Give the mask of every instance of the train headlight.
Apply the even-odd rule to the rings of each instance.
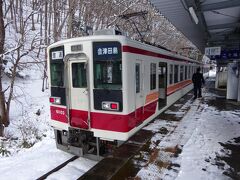
[[[103,102],[102,103],[102,109],[105,110],[118,111],[119,109],[119,103],[117,102],[109,102],[105,101]]]
[[[49,99],[50,103],[57,104],[61,104],[61,98],[59,97],[50,97]]]

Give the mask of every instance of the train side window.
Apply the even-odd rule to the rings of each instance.
[[[178,81],[178,71],[179,73],[178,65],[174,65],[174,83],[177,83]]]
[[[188,66],[185,66],[185,79],[184,77],[185,80],[189,78],[187,76],[188,74]]]
[[[173,84],[173,65],[170,65],[169,78],[169,84]]]
[[[150,68],[150,90],[156,89],[156,64],[155,63],[151,63]]]
[[[180,81],[183,81],[184,70],[184,66],[180,66]]]
[[[139,93],[140,91],[140,65],[138,62],[135,67],[135,71],[136,75],[135,73],[136,77],[136,93]]]
[[[191,66],[188,66],[188,79],[192,78],[191,77]]]
[[[72,63],[72,86],[75,88],[86,88],[87,86],[86,72],[85,63]]]

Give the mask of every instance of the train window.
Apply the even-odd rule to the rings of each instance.
[[[52,86],[56,86],[60,87],[63,86],[64,82],[64,65],[62,61],[60,62],[61,61],[57,62],[57,61],[55,62],[50,64],[51,81],[51,83]]]
[[[189,66],[188,69],[188,79],[192,78],[191,77],[191,66]]]
[[[95,88],[101,88],[105,89],[118,90],[122,88],[122,65],[121,61],[115,60],[116,61],[105,60],[107,61],[100,60],[102,61],[95,61],[94,66],[94,80]]]
[[[185,80],[189,78],[187,76],[188,74],[188,66],[185,66],[185,79],[184,77]]]
[[[174,83],[177,83],[178,81],[178,74],[179,70],[178,65],[174,65]]]
[[[136,75],[135,73],[136,77],[136,93],[139,93],[140,91],[140,65],[138,62],[135,67],[135,71]]]
[[[184,70],[184,66],[180,66],[180,81],[183,81]]]
[[[83,88],[87,87],[86,71],[85,64],[86,63],[72,63],[72,86],[75,88]]]
[[[166,68],[165,64],[161,63],[159,63],[158,72],[158,78],[159,86],[158,84],[159,88],[159,89],[167,87],[166,86]]]
[[[156,89],[156,64],[155,63],[151,63],[150,70],[150,90]]]
[[[173,65],[170,65],[169,79],[169,84],[173,84]]]

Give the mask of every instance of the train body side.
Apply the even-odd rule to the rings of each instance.
[[[49,47],[49,73],[51,70],[51,54],[53,50],[59,51],[59,47],[62,47],[63,55],[62,60],[64,64],[64,82],[69,82],[60,87],[55,87],[51,85],[51,97],[61,97],[62,104],[51,104],[50,108],[51,114],[51,124],[56,130],[63,131],[67,131],[71,128],[81,129],[92,132],[95,137],[99,137],[100,139],[125,141],[168,107],[183,96],[192,89],[191,75],[196,67],[199,66],[196,62],[164,50],[144,44],[130,40],[122,36],[93,36],[95,37],[79,38],[73,39],[56,43]],[[121,46],[121,76],[121,88],[112,90],[101,88],[96,88],[94,79],[96,74],[94,55],[94,43],[96,43],[96,47],[100,47],[104,48],[109,47],[108,42],[113,43],[114,47],[118,42]],[[72,69],[67,66],[78,62],[83,62],[79,66],[87,75],[87,85],[82,88],[73,88],[74,83],[69,74],[74,74]],[[102,109],[104,102],[117,105],[117,110],[110,110]],[[82,50],[77,51],[73,51],[72,46],[82,45]],[[176,67],[178,68],[177,73],[170,75],[170,70]],[[107,42],[106,44],[100,44],[103,42]],[[166,83],[163,87],[161,83]],[[71,107],[67,104],[71,102]],[[69,54],[69,58],[65,57]],[[172,81],[170,84],[170,76]],[[49,76],[51,79],[51,72]],[[184,71],[182,72],[182,66]]]
[[[158,87],[159,87],[159,83],[158,79],[155,85],[157,87],[151,90],[150,83],[150,76],[151,64],[156,64],[156,70],[157,72],[159,64],[165,63],[167,70],[170,65],[176,65],[181,66],[189,65],[193,66],[194,62],[186,58],[180,57],[164,50],[160,50],[154,47],[149,46],[140,44],[127,39],[122,42],[123,54],[123,98],[124,106],[125,113],[119,117],[117,116],[107,121],[103,118],[102,121],[102,126],[92,126],[94,133],[95,137],[100,137],[125,141],[172,104],[179,99],[193,88],[191,80],[191,76],[189,76],[182,81],[181,82],[173,83],[170,86],[168,80],[166,83],[166,101],[165,106],[159,107],[159,101],[158,101],[160,94]],[[136,94],[136,64],[140,64],[141,68],[141,73],[142,79],[140,79],[140,92]],[[107,125],[110,122],[111,125],[109,125],[110,129],[106,129]],[[169,74],[165,77],[168,79]],[[117,128],[113,130],[110,128]],[[158,73],[156,73],[156,77]],[[120,126],[116,126],[120,124]]]

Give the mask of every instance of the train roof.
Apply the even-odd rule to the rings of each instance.
[[[133,40],[125,36],[119,35],[94,35],[90,36],[87,36],[72,38],[59,41],[52,44],[48,47],[48,49],[66,44],[72,44],[70,43],[76,44],[81,41],[94,41],[92,40],[101,41],[107,41],[114,40],[119,41],[124,45],[126,44],[131,46],[131,45],[140,49],[148,50],[149,51],[155,53],[160,53],[177,59],[181,59],[181,60],[190,62],[195,63],[202,64],[202,62],[197,61],[181,55],[177,54],[173,52],[147,43],[143,43],[139,41]]]

